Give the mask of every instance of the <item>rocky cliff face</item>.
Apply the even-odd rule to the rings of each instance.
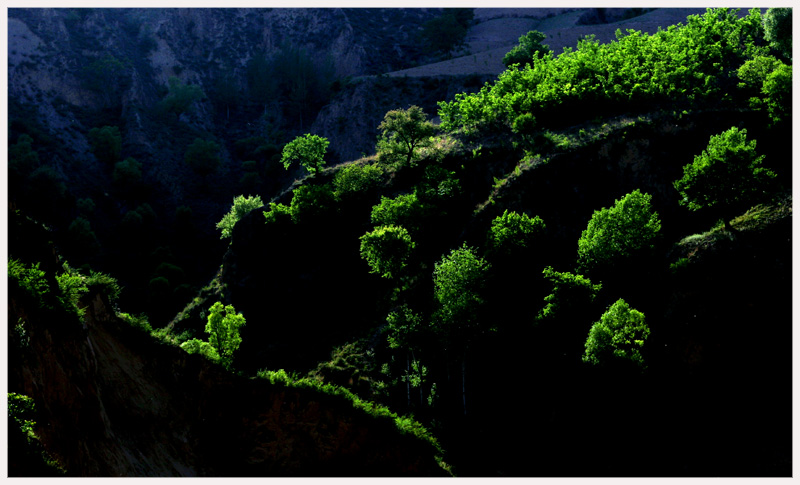
[[[271,98],[269,106],[221,117],[220,89],[235,93],[239,107],[254,103],[249,94],[248,65],[256,57],[269,58],[286,46],[303,50],[316,66],[330,65],[334,77],[340,79],[406,67],[415,29],[437,12],[423,9],[124,9],[9,9],[9,94],[12,115],[18,118],[21,106],[33,106],[35,119],[62,146],[63,158],[80,161],[91,173],[100,171],[89,151],[86,135],[91,128],[106,125],[120,126],[124,139],[123,152],[143,163],[145,172],[164,185],[167,192],[179,201],[184,195],[178,181],[189,173],[180,163],[185,146],[170,149],[169,144],[198,136],[218,138],[223,148],[222,176],[230,168],[230,152],[235,138],[266,134],[263,118],[267,110],[273,123],[276,108],[291,101]],[[198,85],[208,97],[194,103],[191,110],[180,115],[178,129],[191,134],[172,133],[169,140],[158,139],[164,129],[155,118],[157,105],[167,94],[167,80],[174,75],[184,84]]]

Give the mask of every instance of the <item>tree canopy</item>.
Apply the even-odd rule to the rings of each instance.
[[[431,145],[430,139],[435,132],[435,126],[427,120],[427,116],[419,106],[411,106],[406,110],[400,109],[388,111],[378,128],[381,132],[377,147],[378,154],[383,160],[400,161],[410,166],[417,156],[417,149]]]
[[[543,275],[553,286],[552,293],[543,299],[547,303],[536,318],[540,320],[551,320],[561,318],[569,318],[574,316],[578,313],[583,314],[583,310],[590,306],[602,288],[602,284],[593,284],[591,280],[582,275],[566,272],[559,272],[548,266],[543,271]]]
[[[595,211],[578,242],[578,267],[583,271],[588,271],[601,267],[608,267],[613,263],[635,255],[643,250],[653,247],[661,226],[658,215],[652,208],[650,195],[642,192],[637,189],[616,201],[614,206]]]
[[[770,44],[775,49],[787,58],[791,60],[792,56],[792,8],[787,8],[769,8],[766,12],[763,19],[764,27],[764,37]]]
[[[436,299],[440,303],[439,322],[445,327],[441,329],[453,339],[463,341],[470,338],[471,334],[477,330],[479,310],[483,302],[482,294],[487,282],[487,274],[491,265],[485,260],[477,255],[476,250],[464,243],[462,247],[452,250],[450,254],[443,257],[441,261],[436,263],[433,276],[434,280],[434,291]]]
[[[524,35],[519,38],[519,44],[516,46],[504,56],[502,62],[507,68],[514,64],[519,64],[524,65],[529,62],[535,57],[542,58],[552,52],[546,44],[541,44],[541,41],[545,39],[545,34],[539,31],[533,30]]]
[[[545,223],[538,215],[532,218],[526,214],[520,214],[516,212],[505,210],[503,214],[495,218],[492,222],[489,232],[489,246],[492,250],[506,253],[510,253],[521,250],[531,249],[535,239],[541,236],[545,229]]]
[[[701,154],[694,157],[694,161],[683,168],[684,176],[672,183],[682,198],[679,203],[694,211],[704,209],[714,210],[723,215],[725,223],[729,230],[728,220],[735,211],[744,209],[762,194],[768,182],[776,176],[770,169],[761,166],[764,156],[756,154],[756,140],[746,141],[747,130],[733,127],[720,134],[712,136],[707,147]]]
[[[424,24],[422,32],[420,36],[424,45],[424,49],[430,52],[438,52],[448,54],[454,49],[463,44],[465,38],[471,21],[474,17],[474,11],[470,8],[446,8],[441,16],[431,19]]]
[[[442,129],[469,128],[484,124],[499,124],[509,126],[521,115],[531,112],[538,121],[552,123],[566,118],[571,109],[611,111],[630,106],[641,106],[661,101],[673,105],[677,102],[695,103],[706,100],[715,104],[730,99],[736,69],[747,59],[766,53],[766,47],[760,45],[763,30],[760,11],[755,9],[740,19],[732,9],[708,9],[704,15],[689,15],[686,25],[672,26],[651,35],[630,29],[624,33],[617,30],[617,40],[603,44],[591,36],[579,41],[576,50],[566,48],[557,56],[534,57],[528,66],[504,71],[493,84],[488,84],[475,94],[459,93],[452,102],[439,102]]]
[[[308,133],[302,136],[299,136],[284,146],[282,151],[281,162],[288,171],[293,162],[297,162],[307,170],[312,175],[316,174],[325,164],[324,158],[329,142],[326,138]]]
[[[217,352],[223,362],[229,364],[231,363],[233,354],[239,347],[242,341],[240,334],[240,328],[246,324],[244,316],[240,313],[237,314],[233,306],[229,305],[224,306],[221,302],[216,302],[210,309],[205,330],[209,335],[208,341]]]
[[[600,320],[593,325],[590,331],[585,345],[586,351],[582,361],[593,364],[606,364],[615,359],[620,359],[634,363],[641,369],[647,368],[641,352],[645,342],[650,334],[650,329],[646,323],[644,314],[630,307],[623,299],[619,299],[602,315]]]
[[[260,196],[248,196],[238,195],[233,200],[233,204],[229,212],[217,223],[216,228],[221,230],[221,234],[220,239],[230,238],[235,224],[251,211],[264,206]]]
[[[360,252],[362,258],[366,260],[370,267],[372,273],[376,273],[385,278],[397,277],[406,265],[415,245],[406,229],[401,226],[390,225],[377,227],[372,231],[365,234],[360,238],[361,243]]]

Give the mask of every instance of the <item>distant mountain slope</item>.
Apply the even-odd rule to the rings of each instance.
[[[624,32],[628,29],[639,30],[650,33],[680,22],[685,23],[687,15],[700,14],[706,11],[702,8],[661,8],[637,17],[607,24],[587,25],[577,25],[583,11],[572,11],[545,18],[517,17],[489,18],[484,20],[476,15],[477,23],[471,27],[467,35],[467,39],[469,54],[449,60],[388,73],[391,77],[417,77],[447,75],[488,74],[497,75],[505,69],[502,60],[505,54],[518,44],[518,38],[531,30],[538,30],[546,34],[546,39],[543,43],[547,44],[555,54],[559,54],[566,47],[575,48],[578,41],[588,35],[595,35],[600,42],[608,42],[616,38],[615,33],[619,29]],[[739,14],[744,15],[747,11],[743,9]],[[541,15],[540,11],[532,15]],[[529,9],[535,11],[540,9]]]

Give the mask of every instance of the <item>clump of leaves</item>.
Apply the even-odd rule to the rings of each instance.
[[[650,329],[646,323],[644,314],[630,307],[623,299],[619,299],[602,315],[600,320],[593,325],[586,342],[586,352],[582,361],[597,365],[607,363],[614,358],[632,362],[642,370],[647,369],[641,351],[650,333]]]
[[[35,432],[36,424],[36,414],[35,403],[31,397],[12,392],[7,394],[8,404],[8,442],[9,464],[9,476],[63,476],[66,472],[58,462],[44,450]]]
[[[731,230],[729,219],[733,213],[744,208],[760,197],[764,197],[764,193],[776,174],[761,164],[765,156],[756,154],[756,140],[746,140],[747,130],[733,127],[718,135],[712,136],[706,149],[699,155],[695,156],[693,162],[683,167],[684,176],[672,184],[683,198],[678,202],[693,211],[700,210],[711,210],[722,214],[726,229]]]
[[[251,211],[264,206],[260,196],[248,196],[238,195],[233,200],[233,204],[229,212],[216,224],[216,228],[221,230],[221,234],[220,239],[231,238],[234,225]]]
[[[494,251],[509,253],[518,250],[524,250],[531,249],[535,240],[543,234],[546,228],[544,221],[538,216],[531,217],[526,214],[520,214],[516,212],[505,210],[503,215],[496,217],[492,222],[489,232],[488,240],[490,249]]]
[[[334,195],[337,199],[341,199],[361,193],[367,192],[379,186],[384,172],[380,165],[376,163],[363,165],[357,164],[351,164],[339,170],[334,177],[333,183],[334,191]]]
[[[650,195],[642,192],[637,189],[616,201],[614,206],[595,211],[578,242],[578,268],[583,271],[589,271],[601,267],[607,268],[614,263],[638,254],[653,247],[661,227],[658,215],[652,208]]]
[[[401,226],[390,225],[377,227],[372,231],[365,234],[360,238],[361,243],[360,250],[361,257],[369,264],[372,273],[376,273],[385,278],[392,278],[397,276],[407,264],[415,244],[412,240],[407,230]]]

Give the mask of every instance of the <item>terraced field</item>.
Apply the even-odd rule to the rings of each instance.
[[[471,27],[466,38],[467,45],[462,55],[449,60],[388,73],[391,77],[429,77],[455,75],[482,74],[497,75],[506,69],[501,60],[505,54],[517,44],[519,37],[531,30],[539,30],[547,35],[545,43],[558,54],[566,47],[575,48],[579,39],[593,33],[601,43],[613,40],[618,29],[624,31],[631,29],[652,33],[673,24],[684,23],[687,15],[705,13],[705,8],[660,8],[640,16],[613,23],[594,25],[575,25],[585,10],[551,9],[475,9],[476,24]],[[741,9],[740,15],[746,14],[746,9]]]

